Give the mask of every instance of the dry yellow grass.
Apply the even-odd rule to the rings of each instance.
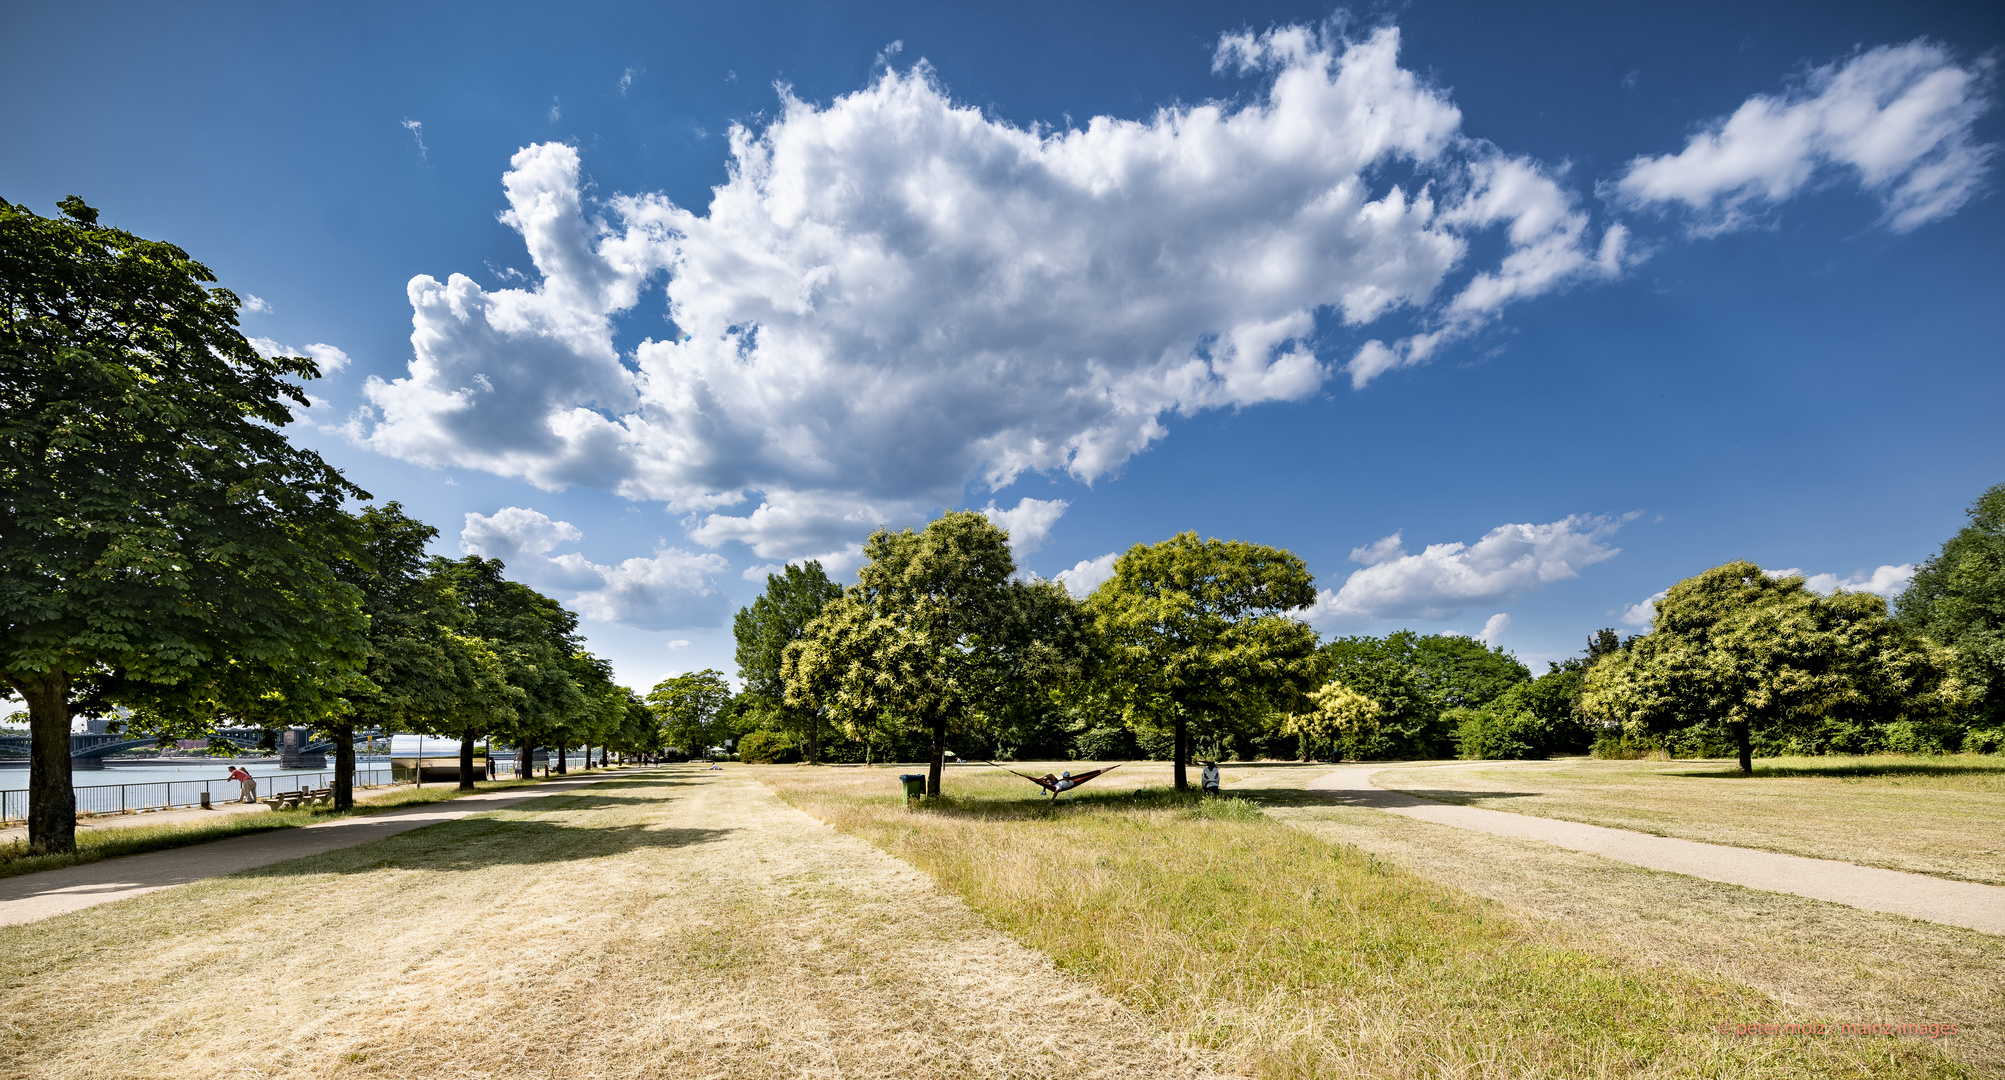
[[[1991,884],[2005,884],[2005,757],[1898,758],[1884,757],[1765,759],[1751,778],[1727,762],[1574,760],[1403,768],[1376,773],[1373,784],[1427,798],[1689,839],[1794,854]]]
[[[200,1076],[233,1077],[1140,1077],[1205,1075],[1190,1055],[1111,999],[1059,974],[1048,961],[1001,936],[912,868],[807,819],[740,775],[676,767],[378,842],[0,931],[0,1076],[66,1078]]]
[[[1962,1070],[1928,1046],[1892,1039],[1789,1037],[1734,1041],[1715,1028],[1754,1017],[1786,1023],[1852,1019],[1781,1001],[1739,982],[1583,946],[1498,904],[1423,879],[1384,860],[1289,827],[1240,798],[1206,802],[1135,793],[1136,786],[1162,782],[1164,770],[1134,767],[1084,790],[1070,805],[1042,805],[1025,782],[999,773],[950,772],[947,801],[910,812],[895,797],[894,771],[768,767],[757,774],[795,805],[926,870],[994,924],[1242,1072],[1272,1077],[1754,1077],[1959,1075]],[[1286,777],[1289,769],[1227,770],[1227,782],[1250,777]]]
[[[1239,790],[1278,819],[1323,839],[1377,855],[1435,881],[1481,895],[1524,915],[1531,926],[1557,943],[1635,962],[1677,966],[1705,976],[1757,987],[1788,1007],[1782,1013],[1749,1015],[1748,1022],[1776,1022],[1788,1009],[1867,1022],[1952,1022],[1959,1034],[1933,1044],[1950,1057],[1985,1075],[2005,1075],[2005,939],[1962,929],[1635,867],[1537,842],[1492,836],[1332,802],[1294,790],[1322,769],[1294,775],[1270,775]]]

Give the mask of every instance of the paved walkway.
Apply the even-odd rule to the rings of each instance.
[[[1372,786],[1369,778],[1387,766],[1344,767],[1310,782],[1306,788],[1327,794],[1342,802],[1471,831],[1541,841],[1633,865],[1773,892],[1780,892],[2005,936],[2005,888],[1838,862],[1700,842],[1481,808],[1441,803]]]
[[[453,820],[539,798],[568,793],[621,773],[615,772],[461,797],[453,800],[332,820],[324,823],[231,838],[0,879],[0,926],[25,923],[211,877],[235,873],[278,862],[358,845],[444,821]]]

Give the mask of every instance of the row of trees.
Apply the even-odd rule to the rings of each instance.
[[[928,791],[936,793],[949,737],[980,746],[1084,757],[1149,756],[1172,759],[1180,788],[1190,759],[1236,751],[1335,758],[1528,757],[1655,748],[1737,756],[1747,770],[1755,753],[1995,749],[2005,742],[2005,484],[1979,498],[1968,526],[1920,570],[1894,613],[1878,595],[1811,592],[1801,577],[1772,577],[1750,562],[1728,563],[1676,584],[1658,604],[1652,632],[1624,639],[1610,628],[1595,632],[1583,653],[1536,676],[1503,651],[1457,635],[1346,636],[1323,644],[1296,613],[1314,600],[1312,577],[1295,555],[1260,545],[1182,535],[1121,554],[1111,578],[1078,603],[1054,583],[1017,575],[1004,532],[975,512],[951,512],[920,531],[874,533],[855,586],[839,588],[812,562],[769,577],[766,593],[736,619],[742,694],[714,712],[730,718],[747,757],[774,761],[792,749],[818,762],[834,735],[854,750],[929,755]]]
[[[462,783],[470,783],[472,746],[481,736],[523,747],[588,743],[641,746],[656,737],[647,709],[581,646],[573,613],[527,587],[503,579],[498,561],[425,557],[436,532],[392,504],[350,510],[370,497],[314,453],[291,444],[283,430],[309,401],[299,383],[320,374],[309,358],[261,356],[237,329],[238,299],[181,249],[99,224],[97,211],[71,196],[52,219],[0,199],[0,614],[0,675],[27,702],[30,721],[30,848],[58,852],[75,846],[69,739],[73,717],[118,714],[129,729],[168,738],[198,737],[220,726],[309,727],[332,738],[337,752],[336,805],[352,804],[353,739],[358,728],[423,732],[462,739]]]

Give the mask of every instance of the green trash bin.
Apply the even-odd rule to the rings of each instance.
[[[902,783],[906,802],[909,804],[916,799],[922,798],[925,794],[926,774],[900,774],[899,779]]]

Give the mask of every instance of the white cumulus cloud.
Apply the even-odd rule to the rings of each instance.
[[[820,106],[783,93],[779,116],[761,129],[732,129],[728,177],[702,214],[650,193],[585,204],[579,154],[567,145],[532,145],[511,159],[502,220],[521,234],[540,277],[532,288],[486,288],[463,274],[412,279],[414,357],[406,377],[368,384],[369,409],[353,430],[372,447],[405,460],[486,470],[553,488],[585,483],[696,514],[697,543],[746,542],[761,558],[792,559],[850,544],[876,524],[914,521],[930,507],[956,504],[971,480],[999,490],[1027,471],[1102,478],[1165,434],[1164,417],[1315,394],[1333,370],[1310,343],[1321,318],[1355,327],[1406,320],[1348,364],[1353,384],[1414,362],[1485,323],[1508,303],[1619,269],[1622,229],[1596,230],[1551,169],[1464,135],[1449,97],[1398,64],[1399,32],[1389,27],[1355,40],[1300,26],[1222,38],[1214,64],[1223,75],[1259,80],[1244,102],[1178,105],[1137,120],[1100,116],[1075,129],[1020,128],[950,99],[924,62]],[[619,355],[613,325],[662,274],[675,333]],[[1464,267],[1471,238],[1498,232],[1505,252],[1496,266]]]
[[[329,374],[347,367],[351,362],[351,357],[343,350],[328,343],[312,343],[300,350],[267,337],[250,337],[246,339],[255,351],[266,357],[295,356],[304,355],[314,359],[323,374]]]
[[[1656,604],[1668,595],[1667,590],[1660,590],[1636,604],[1626,605],[1620,615],[1620,621],[1627,625],[1647,630],[1653,625],[1656,614]]]
[[[1059,572],[1054,579],[1062,584],[1075,599],[1083,599],[1101,584],[1112,577],[1114,572],[1113,564],[1119,556],[1120,552],[1110,552],[1098,557],[1078,562],[1074,567]]]
[[[1800,568],[1763,571],[1771,578],[1804,577],[1806,588],[1822,595],[1830,595],[1840,590],[1851,592],[1866,592],[1892,599],[1905,591],[1916,570],[1915,564],[1882,565],[1869,572],[1862,572],[1843,578],[1834,573],[1805,574]]]
[[[1468,607],[1505,603],[1547,584],[1578,577],[1581,569],[1613,557],[1621,550],[1603,542],[1635,514],[1620,517],[1576,515],[1548,524],[1505,524],[1491,530],[1473,544],[1454,542],[1429,545],[1417,554],[1407,554],[1397,534],[1352,551],[1352,559],[1366,565],[1351,573],[1339,589],[1322,591],[1309,616],[1317,622],[1396,619],[1437,620],[1451,617]]]
[[[1974,121],[1989,108],[1990,63],[1960,66],[1945,47],[1921,39],[1907,44],[1878,47],[1818,68],[1784,94],[1752,96],[1731,115],[1706,125],[1679,153],[1634,159],[1612,187],[1620,199],[1633,207],[1680,203],[1697,214],[1699,232],[1716,232],[1746,225],[1761,205],[1780,203],[1831,172],[1850,172],[1863,189],[1881,199],[1889,227],[1902,232],[1954,212],[1976,192],[1996,148],[1974,138]]]
[[[580,542],[584,535],[577,527],[528,508],[504,507],[491,516],[468,512],[458,545],[464,553],[502,561],[514,578],[532,586],[572,593],[569,604],[586,618],[645,629],[715,626],[721,621],[728,602],[714,582],[714,575],[728,571],[729,565],[721,556],[661,546],[651,557],[631,557],[615,565],[597,565],[578,553],[551,554],[555,548]]]
[[[1843,578],[1834,573],[1807,574],[1799,568],[1766,569],[1762,572],[1772,578],[1802,577],[1808,590],[1828,596],[1841,589],[1852,592],[1869,592],[1892,600],[1906,589],[1916,570],[1915,564],[1884,565]],[[1668,595],[1668,590],[1652,594],[1639,603],[1625,606],[1619,617],[1624,624],[1646,630],[1652,627],[1656,614],[1656,604]]]
[[[1483,628],[1476,636],[1476,640],[1487,646],[1495,645],[1496,640],[1512,621],[1510,615],[1503,613],[1496,613],[1487,619]]]
[[[1014,508],[1001,509],[992,501],[981,511],[989,520],[1009,534],[1011,551],[1018,557],[1041,548],[1055,525],[1070,504],[1064,500],[1042,500],[1025,497]]]

